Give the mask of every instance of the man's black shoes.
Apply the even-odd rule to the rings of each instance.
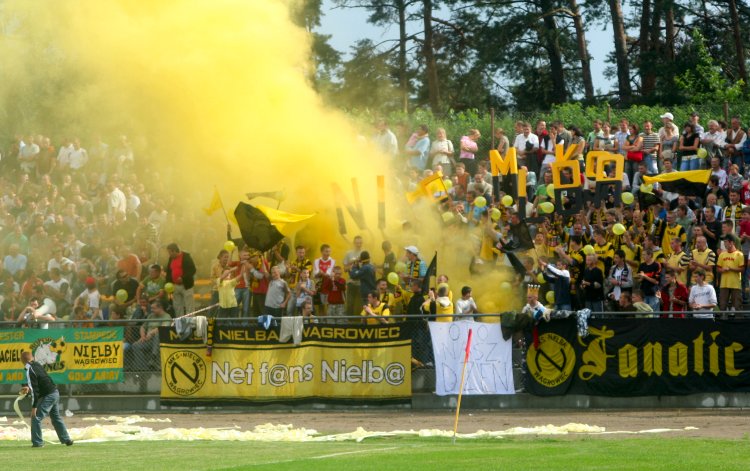
[[[71,440],[66,440],[68,441],[61,442],[67,446],[71,446],[75,443]]]

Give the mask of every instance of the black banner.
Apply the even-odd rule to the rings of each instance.
[[[526,391],[536,395],[562,395],[566,393],[608,396],[645,396],[682,395],[705,392],[725,392],[750,391],[750,320],[718,321],[698,319],[646,319],[590,320],[587,338],[577,337],[575,319],[540,323],[539,328],[539,348],[534,347],[528,337]]]

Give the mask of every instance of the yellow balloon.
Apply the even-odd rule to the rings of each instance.
[[[119,289],[116,293],[115,297],[120,303],[124,303],[128,298],[128,292],[124,289]]]
[[[509,282],[505,281],[500,284],[500,289],[502,290],[506,290],[506,291],[511,289],[511,285]]]
[[[548,303],[553,304],[554,304],[555,300],[554,293],[553,291],[548,291],[545,296]]]
[[[541,284],[545,283],[546,281],[542,273],[539,273],[537,276],[537,281]]]
[[[555,184],[551,183],[547,185],[546,190],[547,195],[551,198],[554,198],[554,185]]]
[[[593,246],[589,244],[589,245],[584,246],[583,249],[584,254],[588,255],[592,255],[595,254],[595,250]]]
[[[640,190],[642,193],[646,193],[651,194],[653,191],[653,184],[645,184],[647,185],[642,185],[640,186]]]
[[[397,262],[394,268],[397,273],[403,273],[406,271],[407,267],[405,263],[401,261],[400,261],[398,262]]]
[[[634,196],[632,193],[628,192],[622,192],[621,197],[622,201],[627,205],[633,204],[634,200]]]
[[[230,253],[234,251],[236,247],[236,244],[231,240],[227,240],[224,244],[224,249]]]
[[[487,201],[486,200],[483,196],[480,196],[475,198],[474,203],[475,207],[480,208],[482,208],[486,206],[487,205]]]
[[[508,207],[512,206],[514,202],[513,197],[509,195],[504,195],[501,201],[504,206]]]
[[[451,211],[447,211],[441,214],[444,223],[448,224],[454,221],[455,220],[455,216]]]
[[[554,210],[554,204],[550,202],[543,202],[538,205],[542,213],[552,213]]]
[[[443,180],[444,185],[446,189],[446,190],[450,190],[453,186],[453,184],[452,180],[448,179],[447,180]]]
[[[169,283],[169,282],[165,284],[164,287],[165,292],[169,294],[173,293],[175,288],[173,283]]]
[[[697,156],[700,158],[705,158],[707,155],[707,150],[704,148],[699,148],[697,151]]]
[[[497,221],[499,220],[501,216],[501,212],[499,209],[495,208],[493,208],[490,213],[490,214],[492,221]]]
[[[624,225],[620,223],[618,223],[613,226],[612,230],[614,234],[618,235],[618,236],[623,234],[627,231]]]
[[[398,285],[400,280],[398,274],[394,272],[392,272],[387,275],[387,280],[390,284],[394,285]]]

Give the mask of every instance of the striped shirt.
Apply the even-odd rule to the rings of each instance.
[[[643,144],[642,147],[645,153],[646,148],[647,149],[657,148],[660,143],[659,134],[653,132],[649,133],[641,133],[640,136],[643,140]],[[655,152],[647,155],[655,155]]]

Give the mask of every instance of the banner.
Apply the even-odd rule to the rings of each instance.
[[[436,395],[458,395],[465,353],[469,328],[473,331],[471,348],[466,370],[463,394],[471,395],[492,394],[515,394],[513,375],[511,340],[503,340],[499,324],[487,324],[465,320],[456,322],[430,322],[429,326],[434,350],[436,378]]]
[[[279,326],[265,330],[261,327],[228,321],[216,323],[210,357],[202,339],[192,338],[180,340],[175,331],[167,327],[160,328],[162,375],[161,399],[163,404],[290,401],[317,399],[354,400],[361,401],[404,400],[411,397],[411,336],[406,324],[390,324],[378,326],[303,325],[300,345],[279,341]]]
[[[123,327],[114,328],[26,329],[0,330],[0,384],[26,383],[26,374],[21,359],[21,352],[31,350],[36,361],[43,365],[55,384],[91,383],[111,383],[123,381]]]
[[[589,320],[589,335],[585,338],[578,338],[574,319],[539,323],[539,348],[530,347],[527,353],[527,368],[526,391],[539,395],[581,394],[611,396],[643,396],[680,395],[707,392],[727,392],[750,391],[750,320],[718,321],[702,319],[629,319]]]

